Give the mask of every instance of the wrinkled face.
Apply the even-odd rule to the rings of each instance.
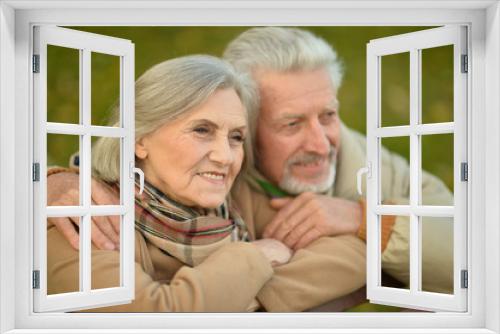
[[[284,72],[261,70],[254,73],[258,82],[261,99],[261,107],[256,130],[257,162],[260,172],[273,183],[290,193],[297,194],[306,191],[323,192],[329,189],[333,184],[335,177],[336,158],[340,143],[340,121],[338,117],[336,95],[327,71],[323,68],[315,70]]]
[[[246,111],[235,91],[231,89],[223,89],[217,91],[202,104],[194,109],[190,113],[163,126],[151,134],[138,141],[135,149],[136,155],[140,160],[140,166],[143,170],[147,181],[177,201],[185,205],[206,208],[214,208],[222,204],[232,185],[241,167],[244,155],[243,144],[247,131],[247,122]]]

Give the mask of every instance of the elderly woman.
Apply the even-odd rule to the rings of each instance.
[[[244,145],[248,142],[247,111],[250,111],[248,93],[249,88],[243,77],[236,74],[230,66],[217,58],[206,56],[190,56],[163,62],[149,69],[136,81],[136,140],[135,149],[136,163],[145,173],[145,191],[136,195],[135,270],[135,300],[129,304],[103,308],[98,311],[121,312],[159,312],[163,311],[210,312],[238,312],[256,309],[255,296],[273,274],[272,266],[286,263],[292,254],[287,247],[275,240],[247,242],[245,227],[227,196],[245,160]],[[48,294],[78,290],[79,254],[53,225],[48,226]],[[108,183],[114,191],[118,191],[119,171],[119,146],[110,138],[101,138],[93,148],[93,171],[95,176]],[[119,285],[119,255],[116,251],[92,249],[92,288],[97,289]],[[51,198],[49,193],[48,203],[56,206],[61,199]],[[49,183],[54,181],[62,173],[51,176]]]

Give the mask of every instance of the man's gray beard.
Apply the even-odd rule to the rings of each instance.
[[[291,164],[289,161],[285,167],[283,178],[279,184],[279,186],[281,189],[293,195],[298,195],[304,192],[322,193],[326,192],[333,187],[335,181],[336,171],[336,157],[335,150],[332,146],[332,152],[330,156],[330,165],[327,176],[323,182],[315,184],[307,183],[298,180],[292,175],[290,166]]]

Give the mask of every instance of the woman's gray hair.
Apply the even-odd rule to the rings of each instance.
[[[312,70],[324,67],[328,70],[334,89],[337,90],[341,85],[343,74],[342,64],[333,48],[324,40],[307,31],[295,28],[271,27],[260,27],[247,30],[232,41],[227,47],[222,57],[229,62],[241,73],[246,73],[252,76],[257,69],[278,71],[282,72],[306,70]],[[257,108],[250,120],[250,132],[255,135],[256,120],[258,112]],[[254,101],[259,101],[258,91],[255,91]]]
[[[241,100],[247,111],[247,117],[251,118],[256,106],[252,98],[255,94],[253,84],[246,75],[236,72],[232,66],[225,61],[215,57],[202,55],[193,55],[165,61],[156,65],[149,69],[136,80],[135,87],[135,142],[152,133],[164,125],[191,111],[196,107],[202,104],[219,89],[233,88]],[[92,165],[93,175],[109,182],[114,182],[120,179],[120,142],[115,138],[101,137],[92,148]],[[245,158],[243,168],[253,163],[252,151],[249,146],[251,142],[249,135],[245,143]],[[119,108],[115,105],[110,126],[118,126]]]

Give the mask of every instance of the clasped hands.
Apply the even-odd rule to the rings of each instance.
[[[294,198],[289,197],[272,199],[269,204],[278,211],[274,218],[265,228],[263,232],[263,238],[272,238],[281,241],[291,249],[297,250],[305,247],[317,239],[324,236],[332,236],[344,234],[353,234],[358,231],[362,218],[362,210],[359,203],[341,198],[307,192],[305,192]]]
[[[357,232],[362,218],[361,208],[359,203],[340,198],[306,192],[294,198],[288,197],[270,200],[270,206],[279,211],[272,220],[265,228],[261,239],[253,242],[264,254],[274,267],[288,262],[293,252],[305,247],[318,238],[325,236],[332,236]],[[79,193],[78,189],[79,179],[77,174],[64,172],[55,174],[49,176],[47,200],[49,206],[68,205],[78,205]],[[93,242],[99,249],[108,250],[120,249],[120,219],[116,216],[93,216],[92,220],[91,237]],[[48,219],[62,233],[74,249],[79,249],[79,234],[77,228],[79,220],[72,217],[52,217]],[[99,205],[113,205],[119,202],[115,192],[106,184],[92,179],[92,203]]]

